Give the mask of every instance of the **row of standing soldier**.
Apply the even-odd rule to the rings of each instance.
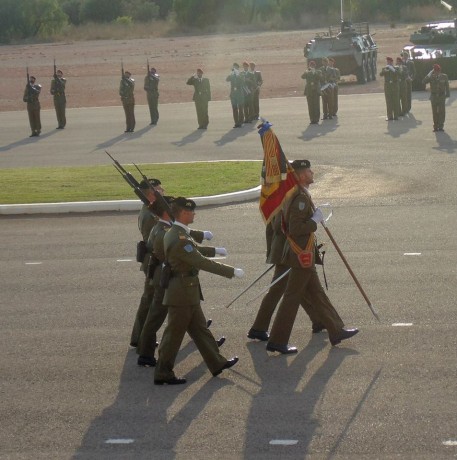
[[[302,74],[301,78],[305,80],[305,87],[304,94],[307,99],[310,124],[318,124],[320,117],[320,100],[322,96],[323,120],[329,120],[336,116],[338,111],[338,83],[340,79],[340,71],[335,67],[333,58],[323,58],[321,67],[317,70],[315,61],[310,61],[308,65],[308,69]]]

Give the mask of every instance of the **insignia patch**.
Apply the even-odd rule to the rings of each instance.
[[[298,206],[300,211],[303,211],[305,208],[305,203],[303,202],[299,202],[299,206]]]
[[[193,250],[194,249],[192,245],[190,244],[188,244],[184,246],[184,250],[189,253],[191,253]]]

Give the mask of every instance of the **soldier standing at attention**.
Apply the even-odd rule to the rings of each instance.
[[[63,76],[63,72],[61,70],[57,70],[53,77],[51,81],[51,85],[50,92],[52,96],[53,94],[54,104],[58,125],[56,129],[64,129],[66,125],[66,117],[65,113],[66,107],[66,96],[65,94],[66,80]]]
[[[385,121],[398,120],[399,112],[399,76],[398,69],[394,67],[393,63],[393,59],[390,57],[386,57],[386,66],[381,69],[380,76],[384,76],[384,89],[385,95],[387,116]]]
[[[333,83],[332,85],[333,71],[329,64],[329,59],[325,57],[321,59],[323,64],[319,70],[321,71],[323,80],[324,87],[321,92],[322,98],[323,116],[323,120],[332,119],[333,107]]]
[[[316,318],[328,331],[330,342],[334,346],[358,333],[358,329],[345,329],[341,319],[322,288],[315,266],[314,246],[315,242],[314,235],[318,224],[324,220],[322,212],[319,208],[313,210],[313,206],[308,188],[314,181],[314,175],[308,160],[295,160],[300,162],[295,168],[299,185],[297,192],[286,203],[283,210],[285,226],[285,232],[288,242],[284,250],[282,263],[291,268],[283,297],[277,312],[266,348],[269,351],[285,354],[297,353],[297,348],[289,346],[288,343],[299,305],[302,299],[306,299],[313,308]],[[308,259],[303,259],[303,255],[309,249]]]
[[[159,358],[155,369],[154,384],[159,385],[168,384],[172,385],[186,383],[186,379],[176,377],[173,370],[177,354],[186,332],[191,336],[210,371],[215,376],[219,375],[222,371],[235,365],[238,361],[238,357],[234,357],[228,360],[221,355],[216,341],[206,325],[206,321],[200,303],[203,298],[198,275],[199,271],[202,270],[229,278],[236,277],[241,277],[245,274],[242,269],[219,263],[206,258],[199,250],[198,246],[189,233],[188,225],[192,223],[194,219],[196,205],[194,201],[179,196],[171,205],[176,220],[164,237],[164,252],[171,271],[163,303],[168,307],[168,323],[163,334],[159,349]]]
[[[254,73],[249,70],[249,66],[248,62],[244,61],[243,64],[243,70],[241,74],[243,78],[244,106],[243,104],[244,123],[250,123],[254,120],[253,97],[253,93],[255,86]]]
[[[414,61],[410,58],[408,52],[405,51],[401,54],[403,58],[403,62],[406,66],[408,70],[408,76],[406,79],[406,84],[407,88],[406,92],[407,96],[406,105],[406,113],[409,113],[411,111],[412,103],[412,83],[416,76],[416,73]]]
[[[335,61],[333,58],[329,58],[329,65],[332,71],[332,76],[330,80],[333,86],[333,106],[332,104],[333,109],[332,116],[337,116],[338,108],[338,99],[339,89],[338,84],[340,80],[340,73],[339,69],[334,66],[335,65]]]
[[[400,105],[399,112],[399,116],[403,116],[407,114],[407,84],[408,70],[401,57],[396,57],[396,68],[398,69],[399,77],[399,101]]]
[[[308,63],[308,69],[302,74],[301,78],[305,80],[305,85],[304,94],[307,99],[309,116],[310,120],[310,124],[318,124],[320,117],[320,96],[321,92],[320,89],[322,81],[322,73],[316,69],[316,64],[313,60]]]
[[[209,123],[208,108],[208,104],[211,99],[211,94],[210,83],[208,78],[203,77],[203,71],[201,68],[197,68],[197,73],[190,77],[187,81],[187,85],[191,85],[195,87],[194,88],[193,100],[195,104],[197,115],[198,125],[198,129],[206,129]]]
[[[126,128],[125,132],[134,133],[135,124],[134,105],[135,107],[134,91],[135,81],[131,78],[131,74],[129,71],[125,71],[120,83],[119,94],[121,97],[121,99],[125,113],[126,119]]]
[[[423,84],[430,83],[430,98],[433,117],[433,131],[444,131],[445,113],[445,102],[446,98],[450,97],[450,89],[447,75],[441,72],[441,66],[438,64],[434,64],[432,70],[423,80]]]
[[[249,63],[250,70],[254,75],[254,88],[252,93],[253,103],[253,119],[258,121],[259,117],[259,107],[260,89],[263,83],[262,75],[260,71],[256,70],[256,65],[253,61]]]
[[[29,81],[26,86],[24,92],[23,101],[27,103],[27,108],[30,126],[32,131],[30,137],[36,137],[40,135],[41,131],[40,106],[39,97],[41,90],[41,85],[35,83],[37,79],[33,76],[30,76]]]
[[[226,77],[226,81],[230,83],[231,86],[230,91],[230,98],[231,102],[234,121],[234,128],[240,128],[244,120],[244,101],[243,84],[243,80],[239,70],[239,64],[233,63],[231,74]]]
[[[146,92],[150,115],[151,122],[149,123],[152,125],[156,125],[159,119],[158,104],[159,94],[158,90],[159,78],[155,68],[150,68],[149,73],[145,76],[144,83],[144,89]]]

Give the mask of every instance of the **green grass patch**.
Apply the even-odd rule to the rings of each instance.
[[[111,164],[102,166],[47,168],[21,168],[0,170],[0,204],[38,203],[137,199],[133,191]],[[146,164],[138,166],[146,176],[160,179],[167,195],[192,197],[215,195],[249,189],[258,186],[261,170],[261,161],[245,162],[230,162],[167,164]],[[142,177],[133,165],[122,165],[138,180]]]

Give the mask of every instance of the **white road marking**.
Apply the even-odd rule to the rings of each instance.
[[[117,262],[129,262],[133,261],[133,259],[117,259]]]
[[[393,323],[392,326],[397,327],[408,327],[413,326],[413,323]]]
[[[25,262],[25,265],[38,265],[42,264],[42,262]]]
[[[443,445],[448,446],[457,446],[457,440],[446,440],[448,441],[443,441]]]
[[[404,253],[405,256],[419,256],[422,254],[419,252],[417,253]]]
[[[134,442],[134,439],[128,438],[111,438],[107,440],[106,439],[105,443],[110,444],[130,444]]]
[[[296,445],[298,442],[298,440],[272,440],[268,443],[271,445]]]

